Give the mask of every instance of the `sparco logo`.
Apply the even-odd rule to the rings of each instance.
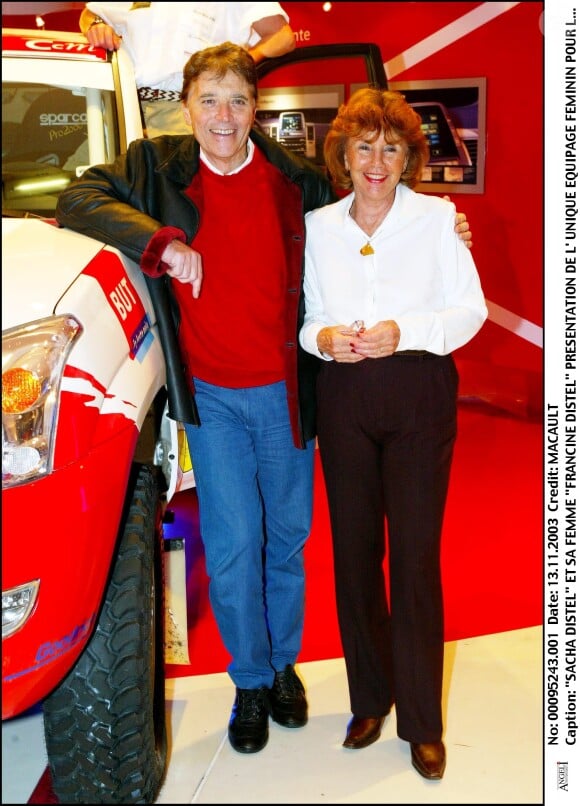
[[[39,117],[40,126],[78,126],[82,125],[86,126],[87,122],[87,117],[86,113],[42,113]]]

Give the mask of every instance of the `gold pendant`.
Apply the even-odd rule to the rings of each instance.
[[[369,241],[367,244],[363,246],[360,250],[360,254],[363,256],[367,256],[372,255],[374,254],[374,250]]]

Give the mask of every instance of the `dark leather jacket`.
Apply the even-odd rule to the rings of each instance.
[[[180,230],[186,243],[190,244],[199,226],[199,212],[185,192],[199,168],[199,145],[192,135],[168,135],[148,140],[133,141],[125,155],[111,165],[92,166],[59,196],[56,215],[59,224],[97,239],[117,248],[140,265],[151,238],[162,227],[170,226]],[[330,183],[306,161],[285,150],[255,128],[250,135],[253,142],[290,182],[288,196],[280,204],[288,267],[286,304],[285,375],[290,417],[296,446],[301,447],[315,435],[315,380],[320,360],[302,350],[298,342],[298,333],[304,318],[303,278],[304,268],[305,213],[335,200]],[[177,335],[179,316],[170,280],[167,276],[153,277],[145,274],[156,316],[166,363],[169,416],[178,421],[200,424],[191,381],[184,365]]]

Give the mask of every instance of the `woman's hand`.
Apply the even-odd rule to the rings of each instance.
[[[395,352],[400,340],[400,328],[394,320],[388,320],[386,321],[381,321],[371,328],[362,330],[357,333],[353,333],[350,346],[354,353],[359,356],[365,358],[381,358],[389,356]]]
[[[363,360],[364,356],[357,355],[352,348],[352,344],[355,334],[354,330],[344,325],[330,326],[324,328],[318,333],[317,340],[317,345],[320,352],[331,357],[337,362],[350,363],[355,363]]]
[[[400,338],[400,328],[394,320],[387,320],[378,323],[369,329],[341,325],[323,328],[319,333],[317,339],[317,345],[320,352],[330,356],[338,362],[355,363],[366,358],[382,358],[392,355],[398,346]]]

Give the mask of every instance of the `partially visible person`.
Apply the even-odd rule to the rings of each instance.
[[[269,716],[285,727],[298,728],[307,724],[309,703],[295,665],[302,641],[304,617],[304,547],[311,527],[314,463],[316,359],[298,347],[298,333],[304,317],[303,281],[305,232],[304,213],[336,200],[330,182],[310,162],[286,150],[256,127],[257,77],[255,62],[245,48],[228,42],[194,53],[183,68],[182,110],[193,134],[136,140],[114,165],[91,166],[60,195],[55,216],[60,224],[111,244],[140,265],[150,290],[165,357],[170,417],[185,422],[196,482],[211,604],[222,639],[231,656],[228,671],[236,690],[228,732],[231,747],[242,753],[260,752],[269,739]],[[463,237],[470,236],[467,222],[457,222]]]
[[[338,202],[307,214],[305,294],[306,315],[299,337],[304,350],[323,359],[317,382],[317,432],[332,529],[337,609],[347,674],[352,715],[343,747],[362,749],[379,738],[384,719],[395,704],[398,736],[410,743],[412,764],[425,779],[441,779],[446,763],[441,704],[443,672],[444,631],[440,552],[443,519],[457,425],[458,376],[452,353],[475,336],[487,318],[487,308],[472,255],[454,234],[455,208],[446,200],[413,192],[429,153],[419,116],[398,92],[363,88],[354,93],[331,124],[324,146],[325,163],[338,187],[352,191]],[[382,569],[388,532],[389,600]]]
[[[89,2],[81,13],[79,21],[80,28],[90,44],[111,50],[118,49],[123,41],[131,58],[148,138],[163,134],[191,134],[191,129],[184,120],[180,100],[183,66],[191,54],[224,41],[230,41],[246,48],[256,63],[292,51],[297,44],[287,14],[278,2],[186,2],[182,3],[162,2],[140,3],[118,2],[105,3]]]

